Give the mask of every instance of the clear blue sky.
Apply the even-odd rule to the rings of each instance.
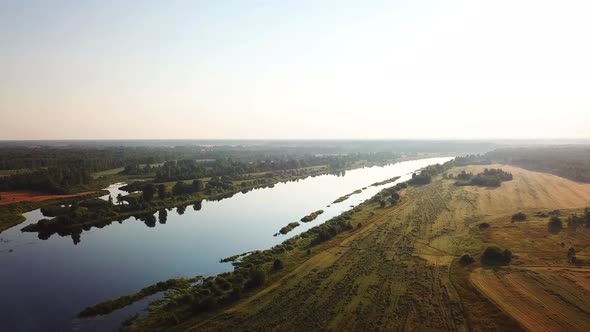
[[[190,138],[552,138],[556,137],[589,138],[590,120],[590,45],[588,41],[590,6],[586,1],[249,1],[6,1],[0,3],[0,139]]]

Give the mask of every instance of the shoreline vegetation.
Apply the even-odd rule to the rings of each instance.
[[[324,210],[317,210],[317,211],[310,213],[310,214],[303,217],[299,220],[305,223],[310,222],[314,220],[320,215],[324,213]]]
[[[142,193],[134,193],[101,202],[97,201],[78,205],[60,215],[54,216],[50,219],[43,219],[22,229],[26,232],[38,232],[41,239],[49,238],[52,234],[67,235],[73,235],[75,244],[79,240],[79,236],[83,231],[87,231],[94,227],[103,227],[115,221],[121,222],[130,217],[135,217],[149,224],[155,224],[153,214],[160,210],[191,205],[200,205],[203,200],[219,200],[231,197],[240,192],[245,193],[251,190],[273,186],[278,183],[299,180],[311,177],[342,171],[333,169],[325,165],[257,174],[245,174],[237,179],[232,180],[227,177],[217,177],[172,183],[156,183],[134,182],[120,188],[129,192],[140,191]],[[354,169],[375,164],[365,160],[348,165],[346,169]],[[398,163],[398,160],[392,160],[384,164]]]
[[[175,288],[176,289],[186,289],[192,284],[202,280],[201,276],[188,279],[183,278],[177,279],[171,279],[148,286],[133,294],[124,296],[114,299],[105,301],[93,306],[90,306],[81,311],[77,316],[79,318],[84,318],[107,314],[116,310],[120,309],[149,296]]]
[[[237,180],[231,180],[226,177],[194,180],[190,182],[178,181],[174,183],[156,184],[139,182],[135,182],[121,188],[127,191],[142,191],[137,194],[129,194],[121,197],[113,198],[109,201],[91,202],[81,210],[76,206],[65,214],[55,216],[51,219],[43,219],[36,223],[26,226],[22,230],[26,232],[38,232],[42,238],[47,238],[56,233],[62,235],[76,235],[88,230],[94,226],[100,227],[105,226],[115,221],[121,221],[130,217],[135,217],[150,223],[154,213],[162,209],[168,209],[181,206],[198,205],[204,200],[220,200],[231,197],[240,192],[245,193],[251,190],[262,188],[271,187],[278,183],[299,180],[315,176],[327,174],[334,171],[326,166],[319,166],[287,171],[279,171],[253,175],[246,175]],[[349,166],[353,168],[366,166],[365,162]],[[117,199],[117,205],[113,202]]]
[[[275,233],[274,236],[283,235],[285,235],[295,228],[301,225],[300,224],[299,222],[292,222],[288,224],[288,225],[281,228],[278,233]]]
[[[200,142],[178,141],[152,145],[134,142],[72,142],[65,145],[61,142],[37,142],[32,146],[17,143],[0,146],[0,201],[3,194],[23,190],[38,192],[50,195],[77,194],[83,192],[100,190],[113,183],[128,182],[128,192],[139,191],[144,184],[164,185],[168,192],[178,182],[189,182],[198,178],[205,187],[213,179],[213,192],[182,199],[175,203],[160,204],[159,208],[195,203],[203,199],[221,199],[236,193],[266,186],[271,187],[279,182],[296,180],[311,176],[333,173],[340,174],[349,169],[382,165],[408,160],[446,155],[437,148],[439,143],[425,144],[433,147],[424,151],[425,145],[419,141],[412,151],[401,154],[393,152],[402,142],[356,142],[352,145],[340,142],[327,146],[303,142],[299,144],[268,142],[264,144],[245,142],[236,145],[214,144],[204,141]],[[11,203],[0,204],[8,207],[0,210],[6,228],[12,227],[23,221],[22,213],[47,205],[52,205],[52,201],[46,201],[42,204],[21,205],[17,208]],[[77,222],[82,228],[94,225],[101,226],[130,215],[132,211],[126,210],[124,214],[107,216],[103,214],[92,221]],[[53,226],[44,233],[68,233],[67,228]],[[144,214],[156,211],[143,207],[134,209],[133,213]],[[450,147],[463,148],[463,144],[451,144],[446,154],[456,151]]]
[[[391,207],[395,206],[401,199],[399,192],[410,185],[411,180],[383,189],[379,193],[355,207],[269,249],[256,251],[232,256],[220,261],[231,262],[235,270],[204,278],[202,282],[194,285],[187,289],[167,294],[162,299],[154,301],[148,306],[148,316],[130,321],[128,326],[123,327],[123,331],[138,331],[160,329],[177,325],[188,320],[201,313],[208,312],[227,306],[246,296],[253,294],[264,285],[277,280],[288,272],[292,271],[303,262],[310,258],[314,252],[321,252],[324,248],[323,244],[336,237],[344,237],[361,230],[368,219],[381,211],[386,211],[389,207],[380,204],[387,197],[392,202]],[[430,166],[423,169],[421,175],[435,176],[452,167],[455,163],[451,161],[441,165]]]
[[[346,195],[342,196],[335,200],[332,204],[334,204],[342,202],[348,199],[350,196],[361,193],[362,191],[362,189],[358,189],[354,191],[353,192]]]
[[[21,202],[3,205],[0,205],[0,233],[25,221],[23,214],[30,211],[48,206],[68,205],[80,200],[87,199],[93,199],[109,193],[105,190],[101,190],[99,191],[93,192],[73,197],[51,199],[40,201],[33,201]]]
[[[391,183],[396,181],[400,178],[399,176],[388,179],[384,180],[385,181],[376,182],[370,185],[373,186],[379,186]],[[366,187],[362,189],[366,189]]]

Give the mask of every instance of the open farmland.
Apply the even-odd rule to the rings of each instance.
[[[499,303],[504,300],[491,296],[484,290],[477,292],[469,282],[469,272],[474,268],[463,268],[451,262],[466,252],[477,257],[487,244],[514,245],[515,264],[534,263],[564,263],[567,249],[561,245],[562,235],[549,234],[546,225],[547,219],[527,222],[516,225],[510,223],[510,215],[523,210],[531,212],[540,209],[573,209],[590,205],[590,187],[554,176],[502,165],[492,165],[514,174],[514,180],[502,184],[500,188],[463,187],[455,186],[453,180],[435,179],[431,184],[408,189],[402,193],[402,202],[395,207],[375,208],[365,220],[353,220],[364,224],[361,230],[330,242],[327,249],[314,255],[295,270],[257,294],[214,316],[206,319],[201,318],[187,325],[179,326],[179,330],[241,330],[268,329],[293,330],[372,330],[378,328],[388,330],[410,329],[447,330],[517,330],[529,326]],[[554,252],[554,258],[526,259],[525,247],[517,247],[518,239],[528,238],[525,234],[508,235],[515,231],[526,232],[526,226],[537,225],[538,230],[528,235],[547,240],[538,242],[539,246],[553,244],[548,248],[535,249]],[[551,292],[559,292],[561,283],[570,277],[543,276],[544,270],[538,269],[530,274],[551,279]],[[590,245],[590,237],[582,235],[572,237],[572,243]],[[503,272],[484,270],[490,280],[505,278]],[[480,230],[478,226],[484,221],[492,225],[488,230]],[[587,283],[577,281],[570,291],[574,295],[574,287],[583,288]],[[579,322],[572,322],[574,328],[586,322],[581,314]],[[584,270],[578,281],[590,276],[590,272]],[[483,167],[467,167],[468,171],[479,172]],[[473,285],[480,286],[483,281],[474,278]],[[494,236],[494,231],[504,235]]]

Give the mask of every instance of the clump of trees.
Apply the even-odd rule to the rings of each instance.
[[[583,227],[590,228],[590,208],[586,207],[582,215],[574,214],[572,214],[567,218],[568,228],[572,229],[576,229],[579,227]]]
[[[483,172],[475,175],[468,173],[464,171],[457,175],[457,180],[454,185],[461,186],[474,186],[495,187],[499,187],[502,182],[509,181],[513,179],[513,175],[512,174],[501,169],[491,169],[485,168]]]
[[[480,259],[482,264],[487,265],[493,266],[498,265],[507,265],[511,262],[512,256],[512,252],[508,249],[503,250],[496,246],[492,246],[486,248],[482,254]]]
[[[414,185],[423,185],[431,183],[432,178],[431,175],[424,171],[419,173],[414,173],[413,172],[412,177],[408,182],[409,184]]]

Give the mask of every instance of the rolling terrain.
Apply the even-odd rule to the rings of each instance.
[[[568,266],[566,255],[570,245],[582,248],[590,246],[590,232],[585,229],[576,231],[565,229],[557,234],[547,232],[547,218],[536,217],[521,223],[511,223],[510,215],[522,211],[531,216],[540,211],[578,209],[590,205],[590,185],[581,184],[555,176],[503,165],[491,165],[513,173],[514,180],[504,183],[498,188],[454,186],[454,181],[439,177],[430,184],[404,190],[401,203],[394,207],[377,208],[362,221],[364,227],[348,236],[330,241],[327,249],[313,255],[297,268],[256,294],[221,312],[178,326],[177,330],[318,330],[517,330],[521,329],[576,330],[590,325],[588,281],[590,271]],[[511,266],[493,270],[482,268],[478,262],[467,267],[458,266],[456,258],[467,252],[476,257],[488,244],[510,248],[514,255]],[[547,324],[533,316],[524,316],[521,310],[534,310],[546,317]],[[501,288],[509,290],[516,286],[523,295],[508,296],[506,292],[493,292]],[[480,171],[483,167],[471,166],[464,169],[470,172]],[[487,229],[479,230],[483,221],[490,225]],[[456,168],[447,173],[458,172],[464,168]],[[567,310],[561,310],[565,303],[569,305]],[[542,325],[530,325],[530,320]],[[557,270],[545,267],[555,265]]]

